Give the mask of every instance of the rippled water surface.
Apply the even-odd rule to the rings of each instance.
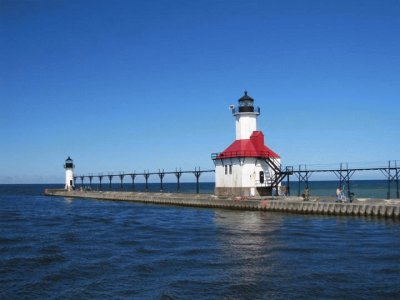
[[[41,196],[44,186],[36,185],[0,185],[0,299],[31,298],[66,298],[71,299],[90,298],[185,299],[314,299],[327,298],[398,299],[400,292],[400,222],[375,218],[314,216],[261,212],[251,212],[150,205],[134,203],[47,197]]]

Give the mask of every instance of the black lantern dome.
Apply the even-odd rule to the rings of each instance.
[[[254,112],[254,99],[247,95],[247,91],[245,91],[243,96],[238,100],[239,104],[239,112]]]
[[[68,157],[65,162],[64,168],[72,168],[70,169],[74,168],[73,161],[69,156]]]

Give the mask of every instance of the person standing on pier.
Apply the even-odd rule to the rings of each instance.
[[[338,203],[341,199],[340,198],[341,194],[341,190],[339,186],[336,190],[337,201]]]

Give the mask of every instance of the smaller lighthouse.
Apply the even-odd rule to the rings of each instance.
[[[73,160],[69,157],[65,160],[64,169],[66,170],[66,174],[65,189],[69,191],[75,188],[75,185],[73,171],[74,167]]]

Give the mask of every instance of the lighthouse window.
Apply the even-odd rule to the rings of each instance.
[[[225,165],[225,175],[229,174],[228,173],[228,165]]]
[[[232,165],[229,165],[229,174],[232,174]]]

